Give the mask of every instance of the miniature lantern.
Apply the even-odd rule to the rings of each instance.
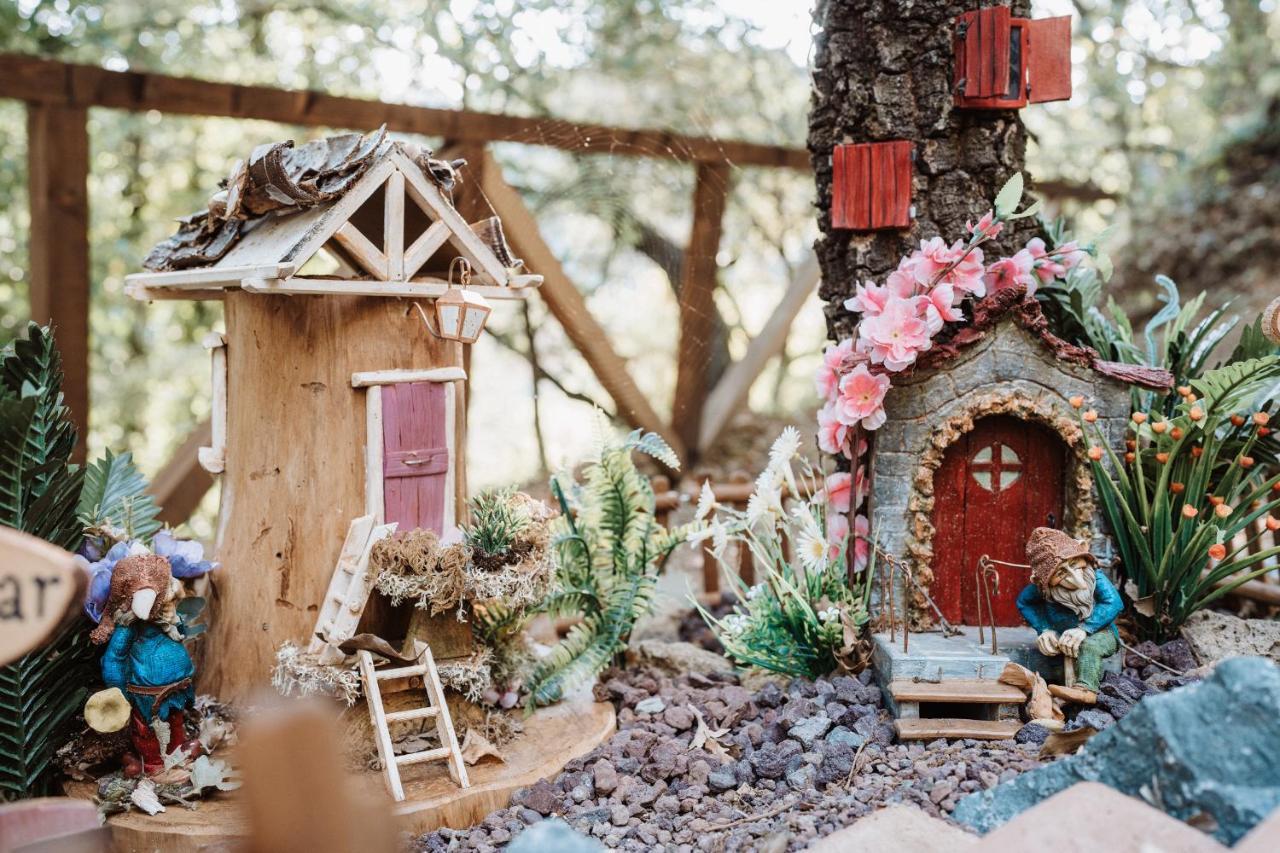
[[[452,286],[454,268],[460,264],[461,271],[460,278],[462,288],[451,287],[435,301],[436,327],[433,332],[442,338],[470,344],[477,340],[484,328],[491,309],[484,297],[467,289],[471,278],[471,268],[465,258],[455,258],[450,267],[449,280]]]
[[[910,227],[912,214],[911,205],[913,143],[905,140],[896,141],[837,145],[832,154],[833,177],[832,228],[861,231]]]
[[[963,13],[956,19],[955,46],[954,102],[957,107],[983,109],[1020,109],[1028,104],[1071,99],[1070,16],[1033,20],[1012,17],[1008,7],[998,6]]]

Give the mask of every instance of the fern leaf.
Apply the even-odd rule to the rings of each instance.
[[[1205,409],[1224,412],[1233,410],[1254,396],[1260,385],[1280,376],[1280,356],[1273,355],[1235,363],[1230,363],[1214,369],[1191,381],[1191,386],[1202,396]]]
[[[637,451],[645,454],[674,470],[680,470],[680,461],[677,455],[667,442],[659,434],[652,432],[644,433],[637,429],[630,434],[623,445],[624,449]]]
[[[78,513],[81,524],[86,528],[108,524],[125,530],[130,536],[148,542],[163,527],[157,517],[160,510],[152,496],[147,493],[148,483],[133,463],[131,453],[125,452],[114,456],[109,449],[103,457],[86,470],[84,487],[78,506]]]

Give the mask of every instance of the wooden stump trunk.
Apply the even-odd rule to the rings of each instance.
[[[199,669],[199,688],[227,700],[245,700],[256,690],[268,686],[276,648],[286,640],[307,644],[350,520],[365,513],[366,390],[352,388],[351,374],[358,371],[462,366],[462,346],[432,337],[409,301],[367,297],[271,296],[232,291],[225,296],[228,373],[227,452],[215,553],[223,567],[214,575],[209,632]],[[460,396],[455,425],[456,507],[465,507],[465,404]]]

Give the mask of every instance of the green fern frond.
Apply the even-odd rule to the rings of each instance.
[[[1230,411],[1242,405],[1255,394],[1260,384],[1280,377],[1280,356],[1272,355],[1234,363],[1230,363],[1214,369],[1191,381],[1191,385],[1201,397],[1206,411]]]
[[[87,528],[108,524],[124,530],[130,537],[149,542],[162,526],[157,517],[160,511],[152,496],[147,493],[148,483],[133,463],[131,453],[127,452],[116,455],[108,450],[105,456],[88,467],[85,474],[85,485],[79,502],[78,513],[82,525]]]
[[[680,470],[680,460],[674,451],[661,435],[653,432],[644,433],[638,429],[632,432],[624,442],[623,447],[627,450],[634,450],[645,454],[674,470]]]

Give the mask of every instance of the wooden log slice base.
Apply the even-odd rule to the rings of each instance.
[[[426,764],[404,769],[405,801],[392,807],[402,830],[421,835],[443,827],[468,828],[489,814],[508,805],[514,792],[539,780],[556,776],[568,762],[593,750],[616,732],[616,715],[611,704],[591,702],[588,695],[540,710],[523,721],[524,733],[502,749],[506,762],[486,758],[468,769],[472,787],[460,790],[449,778],[445,764]],[[191,809],[170,805],[165,812],[152,816],[133,811],[108,818],[114,850],[120,853],[150,853],[159,849],[171,853],[197,853],[212,844],[246,841],[250,829],[236,794],[222,794]],[[388,799],[380,771],[369,771],[359,775],[358,784]],[[66,788],[69,796],[92,798],[97,786],[91,783],[70,783]]]

